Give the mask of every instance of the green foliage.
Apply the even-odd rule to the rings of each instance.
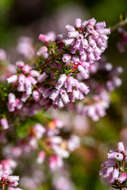
[[[4,12],[7,11],[8,11],[8,8],[9,10],[12,5],[14,1],[15,0],[0,0],[0,11]]]
[[[94,138],[98,140],[107,144],[107,143],[111,143],[116,142],[117,139],[118,141],[117,137],[118,139],[117,129],[118,129],[116,124],[114,125],[114,122],[110,120],[107,118],[104,118],[100,119],[100,121],[96,123],[94,123],[94,130],[93,134]],[[111,127],[114,126],[115,126],[116,127]]]
[[[27,119],[29,120],[25,121],[23,121],[17,124],[16,129],[17,137],[22,138],[23,138],[27,137],[30,131],[30,127],[34,125],[36,122],[32,120]]]
[[[0,83],[0,98],[1,102],[0,109],[0,113],[1,117],[5,112],[9,112],[7,110],[7,101],[9,92],[11,88],[10,84],[7,84],[6,82],[4,83]]]

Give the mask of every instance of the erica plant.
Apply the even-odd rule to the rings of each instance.
[[[107,28],[105,22],[98,22],[93,18],[86,21],[76,18],[74,26],[66,25],[64,33],[57,35],[53,32],[38,35],[40,42],[38,46],[33,45],[32,39],[25,37],[20,37],[16,50],[16,54],[20,55],[20,59],[16,61],[16,64],[11,65],[4,50],[0,49],[0,62],[3,67],[3,71],[0,77],[0,121],[1,129],[0,134],[1,142],[0,140],[1,149],[0,154],[1,158],[0,169],[0,184],[2,190],[20,190],[18,187],[19,176],[12,176],[12,169],[22,162],[26,159],[29,160],[32,156],[33,160],[32,166],[36,163],[50,166],[49,167],[52,173],[64,167],[64,158],[68,158],[71,153],[80,146],[80,136],[72,129],[67,126],[59,118],[53,117],[51,113],[55,110],[62,110],[67,111],[71,110],[77,114],[90,118],[95,122],[106,115],[106,110],[109,106],[110,102],[110,93],[122,84],[119,74],[123,71],[121,67],[114,67],[108,62],[104,53],[108,45],[108,40],[111,33],[118,30],[125,40],[126,33],[124,28],[126,25],[126,21],[121,22],[112,28]],[[100,174],[105,180],[115,188],[120,189],[127,187],[126,182],[127,182],[126,163],[127,157],[125,148],[122,142],[119,142],[117,150],[113,150],[108,153],[108,157],[102,166]],[[118,43],[118,47],[123,48],[126,44],[124,41]],[[66,177],[66,181],[70,177]]]

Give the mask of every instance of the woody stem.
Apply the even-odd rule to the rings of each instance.
[[[4,183],[2,183],[2,190],[5,190],[5,186],[6,187]]]
[[[119,27],[123,27],[127,26],[127,20],[123,20],[125,21],[122,21],[118,23],[112,27],[111,28],[111,32],[112,32],[116,31]]]

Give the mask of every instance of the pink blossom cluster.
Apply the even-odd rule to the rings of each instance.
[[[9,159],[7,160],[2,160],[0,163],[0,185],[2,189],[15,190],[21,190],[21,189],[17,187],[19,183],[19,176],[14,176],[12,175],[13,171],[13,170],[16,166],[16,165],[15,161]]]
[[[106,115],[106,110],[109,106],[110,102],[110,92],[112,92],[115,88],[120,86],[122,82],[122,81],[119,76],[122,72],[124,70],[120,67],[114,67],[109,63],[105,63],[104,61],[100,61],[90,67],[90,78],[87,82],[88,86],[92,89],[94,90],[94,94],[92,94],[90,92],[89,96],[84,99],[84,103],[82,102],[81,102],[76,105],[76,109],[79,114],[92,118],[92,120],[97,121],[98,121],[100,117],[102,117]],[[102,77],[105,79],[100,79],[98,82],[97,77],[100,75],[106,75]]]
[[[73,151],[79,146],[80,142],[79,137],[73,134],[70,134],[67,138],[67,139],[62,137],[62,134],[60,137],[61,129],[63,132],[64,128],[62,127],[64,127],[63,123],[59,120],[54,120],[50,122],[49,122],[45,129],[45,137],[44,135],[45,141],[45,146],[42,145],[42,150],[39,152],[37,160],[38,163],[43,163],[46,158],[46,152],[50,155],[48,159],[51,170],[54,170],[58,168],[63,166],[63,158],[68,158],[71,152]],[[33,126],[36,127],[36,126],[37,125]],[[39,131],[38,132],[40,135]],[[36,134],[37,136],[37,133]]]
[[[58,120],[52,120],[44,127],[42,124],[38,123],[31,127],[29,135],[25,138],[21,140],[20,139],[15,147],[15,145],[11,146],[5,148],[5,152],[4,152],[6,156],[18,157],[18,159],[21,155],[28,154],[32,151],[39,151],[37,158],[37,163],[42,163],[45,161],[43,160],[48,160],[49,165],[52,170],[54,170],[58,168],[63,166],[63,158],[68,158],[71,152],[75,150],[79,146],[80,142],[79,137],[75,135],[68,132],[64,131],[64,125],[62,121]],[[65,139],[63,134],[67,134],[65,133],[69,133]]]
[[[8,108],[11,112],[22,109],[20,113],[30,115],[37,113],[35,112],[42,107],[46,107],[47,108],[51,106],[61,108],[65,107],[65,105],[70,105],[74,104],[78,100],[80,100],[80,104],[76,106],[79,113],[90,117],[94,120],[98,120],[99,118],[104,116],[106,112],[105,111],[109,106],[110,100],[109,95],[110,91],[112,91],[117,87],[121,85],[121,80],[118,76],[123,72],[121,67],[112,68],[114,67],[109,63],[105,63],[103,59],[98,62],[96,62],[89,67],[89,76],[86,80],[79,72],[76,79],[71,75],[74,73],[68,74],[64,73],[59,75],[57,82],[54,78],[54,74],[52,72],[52,68],[47,74],[47,68],[44,69],[44,72],[40,72],[36,67],[33,69],[29,65],[25,65],[23,61],[18,61],[16,65],[17,65],[17,73],[8,78],[7,80],[18,93],[20,97],[16,97],[14,93],[10,93],[8,97]],[[56,38],[53,34],[50,33],[46,36],[41,34],[40,39],[49,46],[50,41],[54,42]],[[98,81],[98,74],[101,77],[102,74],[102,79]],[[92,101],[86,101],[87,99],[89,100],[89,96],[92,97]],[[103,76],[105,73],[105,78],[103,81]],[[51,82],[51,80],[49,76],[53,77]],[[44,39],[48,37],[49,40]],[[66,65],[63,66],[66,67]]]
[[[40,107],[45,107],[47,108],[51,106],[55,107],[62,108],[66,105],[74,104],[77,100],[79,101],[83,100],[92,89],[86,84],[85,80],[89,80],[90,68],[91,64],[93,64],[102,57],[101,55],[107,47],[108,34],[110,33],[110,29],[106,27],[105,22],[98,22],[97,24],[94,18],[87,21],[82,22],[81,19],[76,19],[74,26],[66,25],[66,34],[56,35],[52,32],[50,32],[46,35],[40,34],[39,38],[43,44],[41,48],[37,50],[31,61],[33,68],[21,61],[16,62],[17,68],[17,73],[13,75],[7,79],[8,83],[11,83],[13,90],[9,93],[8,100],[8,109],[12,112],[17,110],[22,109],[27,106],[32,102]],[[21,38],[18,47],[18,51],[24,55],[24,48],[27,55],[32,51],[32,42],[26,38]],[[29,56],[23,55],[27,58]]]
[[[64,55],[63,60],[65,60],[66,63],[69,63],[72,58],[73,62],[73,63],[79,66],[80,65],[82,69],[86,69],[87,65],[93,63],[101,58],[101,54],[104,52],[107,47],[107,42],[108,38],[107,35],[110,34],[110,29],[108,28],[106,28],[106,23],[104,22],[100,22],[96,23],[96,19],[93,18],[88,20],[89,21],[82,21],[81,19],[77,18],[75,21],[75,22],[74,26],[68,25],[65,26],[67,32],[64,40],[65,46],[70,47],[71,47],[71,51],[69,56],[68,54],[68,57]],[[76,52],[79,56],[75,57]]]
[[[90,70],[91,74],[91,83],[93,83],[93,77],[95,78],[94,81],[95,79],[94,86],[95,84],[97,88],[97,85],[100,86],[101,89],[102,87],[109,92],[113,91],[114,89],[118,87],[122,84],[122,80],[120,79],[120,75],[123,71],[123,68],[119,66],[117,67],[113,67],[113,65],[105,60],[105,58],[101,58],[103,59],[101,60],[95,64],[91,66]],[[96,77],[99,73],[100,77],[103,75],[104,80],[100,79],[98,82],[96,78]],[[93,86],[91,86],[91,88],[96,88]]]
[[[86,80],[86,85],[84,82],[80,82],[72,77],[69,77],[64,74],[61,75],[58,81],[54,90],[47,89],[47,90],[41,87],[40,86],[38,90],[33,87],[30,86],[30,91],[28,87],[26,92],[25,87],[25,83],[23,84],[21,79],[21,84],[19,79],[19,90],[21,85],[23,85],[23,87],[24,91],[21,100],[16,98],[15,97],[13,93],[9,94],[9,101],[8,106],[11,112],[11,105],[13,109],[20,109],[23,105],[24,101],[27,101],[27,98],[32,97],[35,102],[36,103],[31,106],[30,105],[30,110],[24,106],[23,108],[23,112],[28,114],[31,113],[35,114],[35,111],[39,109],[41,105],[43,105],[48,101],[49,103],[49,100],[46,101],[48,98],[52,100],[52,106],[61,108],[68,104],[76,101],[77,100],[84,100],[85,104],[85,107],[83,103],[84,102],[79,103],[76,107],[77,107],[78,113],[91,117],[93,120],[97,120],[101,117],[102,117],[106,114],[105,110],[109,107],[110,100],[109,96],[109,92],[114,90],[117,87],[121,85],[121,80],[119,77],[122,71],[122,68],[120,67],[113,68],[111,64],[109,63],[96,63],[90,67],[90,79]],[[46,79],[46,74],[44,73],[40,75],[39,74],[40,73],[35,71],[37,77],[38,74],[38,78],[34,78],[35,84],[36,86],[36,82]],[[88,95],[89,91],[89,86],[91,89],[95,89],[96,93],[92,95],[92,101],[86,101],[87,99],[89,100],[89,96],[84,99],[84,94]],[[96,78],[99,72],[100,75],[104,73],[106,74],[106,79],[104,82],[103,80],[98,82]],[[31,75],[27,76],[27,77],[21,74],[26,79],[30,77],[31,79]],[[7,78],[9,82],[15,75],[11,76],[13,77]],[[28,80],[23,80],[26,82]],[[20,74],[19,77],[20,79]],[[17,78],[16,81],[18,80]],[[27,92],[29,91],[30,93]]]
[[[64,168],[60,168],[60,169],[54,172],[53,175],[53,185],[56,190],[73,190],[75,187],[72,181],[71,182],[71,178],[68,170]]]
[[[43,171],[41,167],[40,169],[31,167],[28,173],[27,174],[25,173],[26,174],[22,177],[20,182],[23,187],[27,189],[36,190],[41,184],[43,187],[42,183],[43,183],[45,179],[45,175],[46,176],[44,171]]]
[[[50,96],[50,100],[51,98],[53,101],[53,105],[60,108],[64,107],[64,105],[74,102],[77,100],[81,100],[85,98],[83,97],[89,93],[89,88],[85,83],[81,82],[76,79],[72,77],[69,77],[64,74],[62,74],[59,79],[54,90],[53,91]]]
[[[87,105],[85,105],[82,103],[77,104],[76,109],[78,113],[78,114],[90,117],[93,121],[98,121],[100,117],[104,117],[106,114],[106,110],[109,106],[110,100],[109,93],[106,91],[101,91],[101,93],[92,97],[94,98],[92,100],[88,100],[88,103],[86,99]]]
[[[32,69],[29,65],[25,65],[23,61],[19,61],[16,63],[17,69],[17,74],[11,76],[7,79],[8,83],[12,83],[10,84],[14,85],[12,86],[17,88],[17,91],[21,93],[21,98],[16,98],[15,94],[14,93],[10,93],[8,96],[8,108],[10,112],[12,112],[16,110],[18,110],[22,108],[24,102],[26,102],[28,98],[32,95],[33,95],[33,98],[36,99],[35,96],[36,91],[33,90],[33,88],[37,83],[38,78],[40,75],[41,74],[37,71]]]
[[[107,160],[103,163],[102,164],[102,169],[100,171],[100,176],[107,182],[111,184],[115,188],[119,188],[119,189],[123,188],[127,186],[127,175],[126,171],[127,157],[126,150],[124,144],[121,142],[119,142],[116,150],[110,150],[107,156]]]
[[[71,153],[81,144],[78,136],[64,126],[63,122],[57,119],[48,119],[48,121],[38,121],[36,113],[43,108],[47,109],[51,107],[56,108],[75,109],[81,115],[90,117],[92,120],[97,121],[102,117],[106,115],[106,110],[109,106],[110,100],[110,92],[121,85],[121,80],[119,76],[122,72],[122,67],[117,67],[115,68],[104,60],[102,55],[107,48],[108,36],[110,33],[110,29],[106,27],[105,22],[98,22],[93,18],[86,21],[85,22],[78,18],[75,21],[74,26],[68,25],[65,26],[65,33],[57,35],[53,32],[39,35],[40,47],[36,51],[33,45],[33,41],[27,37],[20,38],[17,48],[18,53],[24,57],[21,60],[16,62],[16,71],[14,72],[15,68],[9,70],[1,79],[4,79],[0,82],[3,83],[6,78],[6,85],[3,89],[3,95],[1,89],[0,93],[2,109],[0,120],[0,125],[2,129],[1,136],[2,142],[5,133],[12,142],[2,150],[1,155],[4,155],[10,158],[15,158],[19,159],[26,158],[34,153],[36,159],[37,165],[47,162],[52,172],[59,172],[62,167],[63,170],[63,159],[68,158]],[[122,188],[127,187],[127,174],[126,170],[127,154],[123,143],[119,141],[117,149],[109,151],[107,160],[102,164],[102,168],[100,172],[101,177],[115,188]],[[19,181],[19,177],[11,175],[16,163],[9,159],[7,160],[3,160],[0,164],[0,186],[2,189],[15,190],[22,190],[17,188]],[[29,126],[28,131],[23,132],[23,137],[17,139],[10,137],[14,132],[20,136],[16,127],[8,130],[11,132],[6,134],[4,130],[8,129],[14,117],[17,123],[25,123],[27,118],[26,115],[30,117],[28,122]],[[69,177],[58,174],[54,178],[53,184],[56,189],[61,190],[74,189],[73,184],[69,182]],[[0,63],[7,61],[7,57],[4,51],[0,48]],[[124,30],[119,30],[123,37],[124,43],[120,44],[122,49],[126,45],[127,37]],[[38,183],[37,177],[33,181],[27,178],[25,182],[29,182],[33,185]],[[67,186],[63,186],[65,182]],[[32,122],[29,124],[30,119]]]

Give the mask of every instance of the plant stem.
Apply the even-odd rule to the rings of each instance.
[[[123,27],[127,26],[127,20],[123,20],[125,21],[122,21],[118,23],[112,27],[111,28],[111,32],[112,32],[116,31],[119,27]]]
[[[3,182],[2,186],[2,190],[5,190],[5,184]]]

